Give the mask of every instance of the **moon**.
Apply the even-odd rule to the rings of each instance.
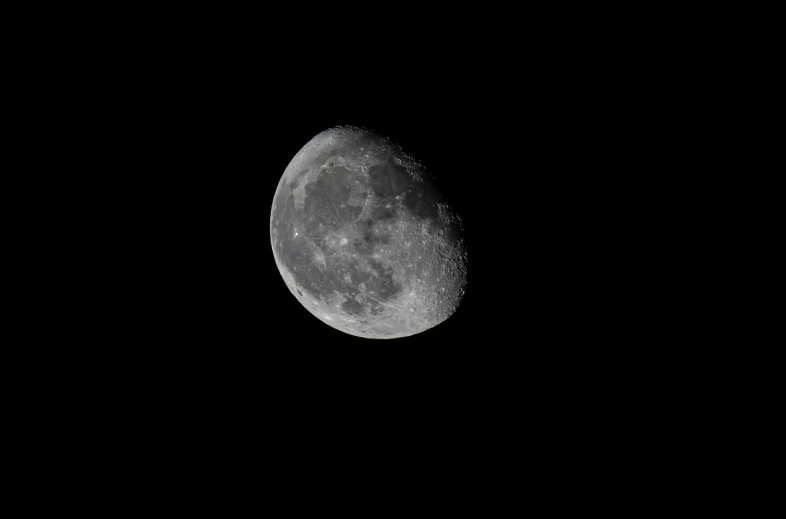
[[[354,336],[375,339],[390,339],[410,336],[427,330],[446,320],[454,313],[465,293],[467,277],[467,256],[463,223],[440,190],[426,167],[390,139],[363,128],[340,126],[323,131],[305,144],[290,162],[280,179],[273,201],[270,220],[271,246],[279,272],[291,292],[310,313],[333,328]]]

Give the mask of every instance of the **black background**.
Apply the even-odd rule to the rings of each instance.
[[[725,49],[711,32],[734,33],[734,24],[712,20],[717,11],[631,11],[555,5],[552,13],[454,5],[433,14],[377,3],[355,8],[323,3],[324,13],[302,3],[289,13],[259,6],[242,13],[212,6],[104,12],[70,6],[37,8],[30,31],[12,42],[11,54],[39,47],[17,78],[30,94],[8,99],[26,114],[18,133],[33,144],[23,175],[32,180],[33,204],[8,221],[12,227],[39,212],[39,191],[54,192],[55,211],[43,211],[42,249],[30,277],[8,272],[26,284],[43,272],[47,286],[27,290],[34,304],[12,301],[33,319],[23,324],[22,362],[7,362],[9,402],[21,411],[10,427],[33,444],[18,450],[35,476],[79,485],[68,497],[130,492],[115,504],[136,503],[149,494],[199,506],[215,494],[222,511],[247,493],[257,506],[271,507],[269,496],[326,506],[311,488],[324,488],[332,498],[358,504],[381,488],[398,494],[376,499],[375,509],[415,493],[484,512],[507,497],[545,493],[552,504],[635,501],[646,506],[693,492],[708,472],[727,476],[727,432],[756,421],[728,415],[729,406],[750,407],[735,360],[750,340],[723,347],[723,319],[704,300],[726,291],[725,272],[709,273],[718,259],[695,253],[708,232],[732,227],[702,202],[738,203],[713,193],[730,152],[725,93],[717,85],[730,85],[729,56],[748,62],[732,38]],[[469,258],[467,296],[449,320],[414,337],[385,341],[354,338],[319,322],[290,294],[275,265],[268,232],[273,193],[288,163],[313,136],[333,125],[359,125],[391,137],[430,168],[466,224]],[[752,169],[746,158],[731,168],[733,181]],[[87,471],[107,489],[76,477]]]
[[[174,278],[188,271],[187,309],[195,310],[193,323],[186,312],[183,337],[199,345],[222,344],[268,352],[293,352],[326,363],[349,363],[359,369],[386,369],[387,364],[427,365],[431,371],[446,361],[468,366],[496,355],[550,357],[553,347],[590,362],[605,350],[612,356],[658,337],[657,315],[668,281],[668,244],[681,142],[669,122],[669,94],[634,67],[611,64],[552,71],[547,63],[536,68],[511,60],[503,69],[454,57],[437,61],[436,69],[399,70],[395,61],[367,70],[314,60],[305,72],[298,65],[271,73],[250,72],[240,59],[222,60],[193,79],[195,86],[178,77],[176,84],[183,88],[155,107],[164,111],[163,156],[172,161],[162,170],[168,187],[175,187],[173,243],[178,244]],[[437,176],[466,223],[470,262],[467,298],[450,321],[410,339],[387,341],[360,340],[332,329],[309,315],[288,291],[274,264],[267,231],[272,197],[283,170],[302,145],[321,130],[340,124],[360,125],[388,136],[419,157]],[[254,70],[267,68],[262,60]]]
[[[122,439],[128,456],[172,456],[184,468],[200,466],[205,445],[219,467],[226,456],[255,463],[239,470],[248,474],[275,457],[295,473],[294,453],[325,458],[324,467],[341,465],[341,444],[360,450],[371,467],[404,453],[406,442],[419,444],[443,470],[541,452],[552,469],[559,472],[558,455],[587,457],[586,468],[604,464],[604,444],[621,453],[623,475],[629,446],[654,458],[668,455],[668,444],[704,406],[695,336],[685,332],[694,306],[684,253],[691,237],[683,227],[683,206],[704,152],[701,132],[718,115],[706,105],[708,87],[700,78],[708,60],[700,48],[676,39],[680,28],[647,25],[638,15],[603,27],[572,11],[545,18],[531,14],[451,12],[434,19],[388,13],[353,25],[290,14],[195,12],[147,15],[138,24],[126,15],[70,37],[84,44],[47,48],[55,66],[43,91],[52,106],[53,133],[75,137],[59,161],[98,174],[65,176],[84,180],[85,225],[94,248],[64,247],[100,286],[96,294],[70,290],[63,305],[75,310],[57,330],[64,347],[35,349],[62,392],[47,392],[46,400],[66,412],[64,422],[82,423],[79,412],[100,423],[99,436]],[[431,169],[466,224],[469,258],[467,295],[455,314],[439,326],[410,338],[382,341],[350,337],[318,321],[292,296],[276,268],[269,240],[269,217],[275,188],[289,161],[317,132],[343,124],[363,126],[394,139]]]
[[[327,381],[349,377],[389,381],[395,387],[409,377],[428,384],[465,384],[472,380],[506,384],[524,379],[562,386],[625,384],[655,376],[680,318],[669,304],[681,194],[680,177],[691,164],[686,156],[696,119],[697,87],[686,79],[692,69],[647,38],[536,33],[409,39],[404,43],[344,45],[334,35],[297,45],[260,31],[215,29],[215,33],[191,28],[152,40],[156,44],[116,51],[93,94],[107,103],[98,120],[110,129],[111,151],[122,156],[131,192],[140,193],[139,212],[128,217],[136,233],[132,257],[139,260],[131,275],[145,289],[128,330],[148,365],[160,365],[162,378],[172,373],[254,384],[259,369],[278,380]],[[268,235],[271,202],[281,174],[297,151],[321,130],[343,124],[363,126],[394,139],[429,167],[466,223],[470,262],[466,299],[448,321],[414,337],[387,341],[359,339],[334,330],[310,315],[288,291],[274,263]]]
[[[163,63],[161,74],[139,76],[149,88],[123,86],[120,115],[130,120],[120,148],[128,151],[128,181],[140,196],[129,217],[134,238],[124,249],[122,274],[132,281],[116,317],[101,323],[108,347],[86,354],[85,365],[100,366],[89,379],[109,393],[112,409],[138,408],[146,423],[168,424],[176,445],[187,445],[194,432],[229,441],[227,450],[256,457],[255,445],[298,445],[296,451],[331,457],[339,454],[323,442],[366,444],[384,436],[402,439],[383,450],[393,455],[409,440],[443,455],[445,468],[459,462],[448,448],[457,438],[478,437],[494,453],[494,438],[506,438],[527,423],[543,441],[580,445],[607,440],[622,445],[641,430],[659,431],[652,417],[668,408],[692,375],[679,325],[686,317],[673,302],[673,273],[679,261],[676,239],[684,131],[674,129],[673,92],[621,58],[608,64],[565,66],[556,52],[534,62],[513,51],[487,64],[482,56],[429,57],[403,69],[392,56],[366,66],[362,57],[331,60],[287,55],[293,66],[270,67],[265,53],[222,53],[186,64]],[[356,338],[333,329],[312,316],[289,292],[275,265],[268,235],[272,198],[285,167],[302,146],[321,130],[343,124],[363,126],[396,140],[431,169],[466,224],[469,257],[467,295],[455,314],[443,323],[414,337],[385,341]]]

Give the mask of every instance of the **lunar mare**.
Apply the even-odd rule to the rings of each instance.
[[[436,185],[426,168],[395,143],[370,131],[354,127],[335,127],[318,134],[299,151],[284,171],[273,199],[270,223],[271,245],[278,269],[293,295],[315,316],[332,327],[354,336],[382,339],[405,337],[422,332],[444,321],[454,312],[464,294],[467,272],[467,257],[462,223]]]

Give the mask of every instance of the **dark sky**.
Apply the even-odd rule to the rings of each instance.
[[[178,284],[180,309],[175,308],[184,343],[205,351],[233,351],[248,364],[272,359],[321,366],[346,363],[357,369],[408,365],[472,367],[475,363],[552,362],[566,354],[581,366],[659,339],[658,314],[671,258],[664,246],[671,220],[678,139],[664,127],[666,115],[650,90],[631,88],[622,93],[569,75],[543,77],[522,72],[479,76],[458,71],[406,77],[389,70],[348,81],[337,68],[317,67],[314,71],[293,78],[236,73],[209,80],[195,91],[174,96],[170,128],[159,129],[172,167],[166,177],[176,179],[175,277],[188,276]],[[466,222],[470,261],[467,297],[455,315],[440,326],[410,339],[371,341],[342,334],[314,318],[292,297],[276,269],[269,243],[268,228],[271,203],[279,178],[295,153],[318,132],[339,124],[360,125],[389,136],[417,156],[439,176],[442,186]]]
[[[398,4],[367,3],[353,21],[328,3],[341,19],[325,22],[309,5],[293,4],[298,13],[281,14],[277,3],[248,14],[194,6],[174,11],[83,18],[91,31],[62,24],[68,36],[51,43],[29,67],[44,71],[38,103],[48,119],[29,119],[66,145],[38,151],[58,163],[53,175],[89,200],[63,195],[67,213],[84,214],[84,224],[65,231],[66,239],[44,251],[72,285],[43,302],[60,314],[58,322],[37,318],[25,339],[34,374],[12,389],[14,394],[41,391],[43,403],[61,410],[62,420],[36,404],[28,412],[46,418],[42,439],[71,432],[100,452],[101,466],[126,467],[114,454],[122,452],[143,468],[133,486],[161,476],[165,493],[179,479],[165,465],[180,466],[205,481],[242,479],[233,489],[267,490],[269,481],[290,485],[297,494],[291,503],[322,502],[301,490],[300,478],[340,482],[351,501],[365,492],[341,479],[346,468],[376,486],[408,493],[411,486],[461,504],[488,475],[494,498],[482,500],[484,512],[500,492],[518,496],[520,473],[551,484],[548,474],[531,470],[530,458],[539,455],[556,475],[601,481],[594,469],[608,466],[607,450],[617,450],[625,463],[615,471],[639,486],[629,467],[664,464],[672,443],[683,443],[685,425],[705,406],[713,387],[702,385],[707,339],[683,332],[697,310],[695,276],[705,265],[686,261],[686,252],[703,228],[684,226],[685,205],[709,154],[725,156],[705,142],[703,129],[723,116],[708,100],[712,85],[700,81],[710,39],[690,49],[677,41],[674,26],[642,27],[653,14],[597,13],[608,29],[569,6],[556,5],[553,17],[469,5],[439,8],[433,20],[421,12],[397,16]],[[430,168],[466,225],[469,260],[466,296],[455,314],[439,326],[410,338],[381,341],[348,336],[318,321],[291,295],[275,266],[268,233],[271,204],[279,179],[296,152],[316,134],[335,125],[360,125],[391,137]],[[439,468],[464,481],[459,499],[435,491]],[[404,475],[393,485],[379,484],[374,474],[400,464]],[[33,165],[25,173],[51,192],[51,183]],[[83,467],[81,448],[57,442],[80,459],[63,467]],[[348,452],[364,460],[360,468],[345,467]],[[54,330],[54,339],[36,342],[38,329]]]
[[[656,365],[675,318],[668,297],[677,262],[674,232],[678,225],[681,175],[694,165],[684,160],[698,115],[682,109],[696,94],[661,72],[647,47],[610,46],[603,51],[561,41],[530,47],[507,41],[504,53],[464,40],[458,48],[432,46],[378,50],[285,48],[226,31],[221,42],[205,39],[185,49],[174,45],[152,49],[136,75],[123,68],[110,119],[128,121],[121,147],[131,167],[130,181],[144,192],[142,270],[152,291],[135,333],[150,338],[149,353],[171,368],[229,379],[252,379],[259,368],[276,377],[330,377],[332,373],[390,374],[465,377],[505,381],[521,370],[529,377],[584,380],[591,373],[610,374],[626,358],[635,370]],[[364,126],[393,138],[439,175],[441,186],[465,220],[470,258],[467,296],[455,315],[432,330],[404,340],[370,341],[340,333],[311,316],[288,291],[274,263],[268,233],[270,208],[277,183],[293,155],[319,131],[340,124]]]

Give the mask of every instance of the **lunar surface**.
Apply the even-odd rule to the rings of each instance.
[[[432,176],[424,166],[389,139],[357,127],[335,127],[318,134],[297,153],[283,173],[273,200],[270,223],[271,244],[278,269],[293,295],[315,316],[335,329],[358,337],[386,339],[410,336],[438,325],[453,313],[464,295],[467,275],[465,239],[462,223],[436,185]]]

